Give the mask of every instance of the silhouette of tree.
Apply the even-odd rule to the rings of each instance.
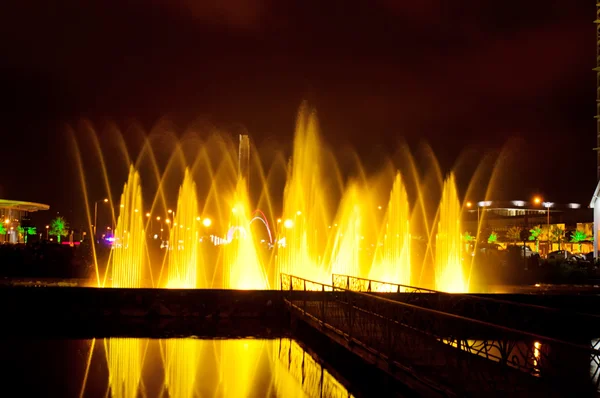
[[[514,243],[515,243],[520,240],[521,234],[521,228],[516,226],[512,226],[514,227],[509,228],[507,232],[507,238]]]

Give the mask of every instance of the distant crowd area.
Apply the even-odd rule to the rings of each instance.
[[[7,277],[38,277],[61,278],[87,278],[93,271],[93,260],[91,246],[84,244],[74,247],[43,241],[26,244],[0,244],[0,276]]]

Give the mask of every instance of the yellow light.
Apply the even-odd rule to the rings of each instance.
[[[10,223],[10,220],[9,219],[5,219],[5,223],[8,223],[6,224]]]
[[[161,217],[159,216],[155,218],[157,219],[155,220],[160,221],[161,219]]]
[[[540,197],[538,196],[537,195],[534,199],[534,203],[536,204],[540,204],[542,201]]]
[[[196,221],[200,221],[201,219],[202,218],[198,216],[197,218],[196,216]]]
[[[49,229],[49,225],[46,225],[45,228],[48,229]]]
[[[302,214],[302,212],[301,211],[297,211],[296,213],[298,216]]]
[[[105,204],[106,203],[109,201],[108,198],[106,198],[103,200]]]
[[[212,222],[213,221],[209,218],[204,218],[202,222],[205,227],[207,227],[211,226]]]
[[[281,218],[278,218],[277,221],[277,223],[281,223],[282,222]]]
[[[126,206],[124,204],[120,204],[120,207],[123,208]]]
[[[139,210],[137,209],[133,210],[137,213]]]
[[[237,208],[235,207],[233,207],[232,210],[233,213],[236,213],[237,212]]]
[[[382,206],[380,204],[378,207],[378,210],[382,210]]]
[[[293,221],[290,219],[286,219],[284,222],[284,227],[288,229],[292,228],[294,225]]]
[[[466,203],[466,207],[468,207],[468,208],[472,207],[472,203],[469,201],[467,202]]]
[[[171,220],[170,219],[166,219],[166,221],[164,221],[168,224],[170,224]]]
[[[172,211],[170,208],[168,211],[169,214],[173,212]]]
[[[149,213],[150,212],[146,213],[146,217],[150,217],[152,215]]]

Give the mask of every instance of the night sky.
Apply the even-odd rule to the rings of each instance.
[[[596,184],[595,131],[595,4],[590,1],[557,0],[459,1],[442,0],[296,1],[270,0],[157,0],[151,1],[65,0],[56,2],[10,2],[3,5],[0,27],[0,76],[2,165],[0,169],[0,197],[49,203],[53,209],[50,215],[78,213],[82,197],[64,127],[86,118],[99,127],[112,120],[124,130],[133,119],[149,129],[164,116],[183,127],[202,116],[217,124],[240,124],[246,127],[257,146],[270,140],[290,144],[300,101],[309,100],[317,109],[326,142],[353,146],[368,164],[374,155],[389,156],[401,138],[416,149],[422,141],[431,144],[445,173],[467,152],[475,156],[467,164],[477,164],[482,155],[506,149],[498,196],[526,200],[538,192],[550,201],[589,203]],[[466,179],[458,179],[464,192]]]

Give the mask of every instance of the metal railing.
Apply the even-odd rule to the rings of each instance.
[[[450,293],[400,284],[380,281],[340,274],[332,274],[332,285],[337,288],[347,289],[352,291],[368,293],[403,293],[386,297],[399,301],[445,312],[468,317],[520,330],[524,330],[536,333],[546,333],[548,329],[548,324],[552,324],[556,332],[565,332],[561,325],[585,325],[588,330],[595,329],[595,325],[600,327],[600,316],[563,310],[544,306],[463,293]]]
[[[435,385],[466,393],[480,392],[484,390],[505,393],[543,393],[548,396],[559,394],[590,394],[598,392],[598,378],[597,371],[600,355],[600,351],[591,347],[567,342],[486,322],[369,294],[282,274],[281,286],[286,304],[297,314],[326,332],[335,334],[392,365],[414,375],[424,375]]]

